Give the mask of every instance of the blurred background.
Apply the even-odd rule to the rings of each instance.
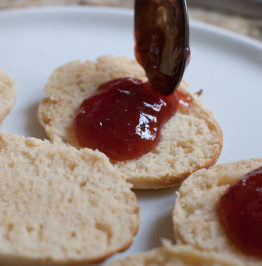
[[[262,41],[262,0],[189,0],[187,1],[190,19],[192,19],[208,23],[251,37],[260,41]],[[0,9],[18,8],[25,7],[56,5],[91,5],[108,6],[129,8],[133,8],[134,0],[0,0]]]

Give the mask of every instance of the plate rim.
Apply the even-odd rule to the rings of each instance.
[[[51,6],[46,6],[28,7],[20,8],[6,9],[0,10],[0,19],[3,15],[3,17],[13,15],[11,16],[36,14],[55,13],[79,13],[89,13],[93,14],[98,13],[105,13],[111,15],[115,15],[134,16],[134,10],[129,8],[118,7],[104,6],[89,6],[69,5],[65,6],[53,5]],[[234,41],[239,42],[245,45],[251,46],[257,50],[262,53],[262,42],[242,34],[231,31],[227,29],[222,28],[218,26],[195,20],[190,19],[189,23],[191,29],[201,30],[208,34],[214,35]],[[262,54],[261,59],[262,61]]]

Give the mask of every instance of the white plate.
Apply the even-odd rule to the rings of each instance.
[[[120,56],[134,57],[133,22],[133,12],[129,10],[104,8],[63,7],[55,8],[27,9],[0,12],[0,65],[6,72],[17,80],[18,97],[17,102],[11,114],[7,117],[2,126],[1,131],[10,132],[42,138],[46,137],[37,120],[36,114],[38,103],[44,96],[43,87],[53,69],[69,61],[76,60],[94,59],[100,55],[109,54]],[[226,162],[255,157],[262,157],[262,125],[261,121],[262,107],[262,45],[247,38],[196,22],[191,22],[191,42],[192,56],[190,64],[184,77],[190,85],[192,93],[203,87],[204,91],[202,98],[206,106],[212,110],[224,133],[224,147],[219,162]],[[175,198],[175,188],[152,191],[141,191],[137,193],[141,211],[142,224],[132,246],[124,253],[115,256],[114,258],[141,251],[147,250],[159,246],[161,237],[171,239],[173,234],[170,214]]]

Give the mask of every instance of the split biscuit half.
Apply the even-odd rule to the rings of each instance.
[[[179,190],[172,214],[173,218],[173,225],[175,232],[175,237],[178,244],[185,244],[199,250],[215,252],[220,256],[229,255],[236,257],[246,266],[255,266],[262,265],[262,260],[254,257],[245,255],[230,241],[225,232],[223,227],[219,221],[216,208],[220,198],[228,187],[233,184],[244,175],[253,170],[262,166],[262,159],[253,159],[236,162],[212,166],[210,169],[203,169],[196,172],[184,181]]]
[[[0,265],[81,265],[101,261],[117,252],[127,249],[131,244],[139,226],[139,210],[134,193],[131,191],[131,187],[113,167],[102,153],[88,149],[77,150],[73,147],[32,138],[27,138],[10,134],[0,134]]]
[[[183,112],[179,111],[166,123],[162,129],[161,138],[157,146],[151,151],[136,159],[121,161],[111,161],[115,168],[119,170],[134,187],[138,189],[154,189],[173,186],[179,184],[189,175],[199,169],[209,167],[216,162],[220,154],[222,147],[222,132],[211,112],[204,107],[197,94],[191,94],[187,91],[185,81],[180,84],[179,90],[189,94],[192,98],[192,102],[187,111]],[[144,71],[137,62],[123,57],[104,56],[97,59],[97,62],[87,61],[83,63],[78,61],[69,63],[58,68],[51,75],[45,87],[45,91],[48,96],[41,101],[38,111],[38,117],[48,136],[51,140],[60,143],[67,143],[76,147],[81,148],[74,134],[72,125],[74,119],[79,112],[79,108],[83,100],[95,94],[99,85],[113,79],[124,77],[131,77],[146,80]]]

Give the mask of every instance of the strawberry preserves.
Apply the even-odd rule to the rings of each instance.
[[[114,160],[126,160],[136,158],[146,153],[156,146],[160,138],[160,131],[164,123],[175,113],[178,103],[178,99],[175,93],[170,96],[162,96],[156,93],[151,87],[150,83],[143,83],[139,80],[131,78],[123,78],[107,82],[101,85],[98,89],[98,94],[85,100],[80,107],[80,111],[74,121],[75,134],[82,145],[93,149],[98,149]],[[189,102],[189,98],[185,96],[180,92],[181,102],[183,109]]]
[[[244,176],[227,190],[221,198],[217,207],[219,218],[230,240],[241,250],[248,255],[256,256],[262,259],[262,167],[250,172]]]

